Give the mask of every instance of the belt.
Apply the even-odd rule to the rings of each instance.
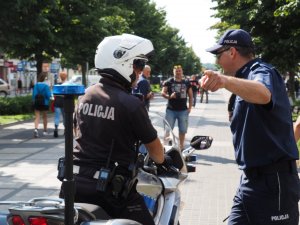
[[[289,160],[287,161],[282,161],[274,163],[264,166],[245,169],[244,172],[247,176],[250,175],[250,176],[262,174],[270,174],[280,172],[284,172],[297,173],[297,169],[296,162],[295,160]]]
[[[73,166],[73,174],[79,174],[80,168],[80,166],[74,165]],[[95,179],[98,179],[99,177],[99,171],[96,171],[92,177]]]
[[[92,171],[88,172],[89,173],[85,172],[84,173],[84,169],[89,168],[85,166],[81,166],[73,165],[73,174],[79,174],[87,176],[91,178],[98,179],[99,177],[99,170],[95,169],[92,169]],[[115,171],[114,170],[115,169],[111,169],[112,173],[114,171],[114,172],[112,175],[119,174],[123,175],[123,176],[128,178],[131,179],[133,178],[132,172],[126,169],[123,168],[125,167],[118,167]],[[82,168],[82,172],[81,170]]]

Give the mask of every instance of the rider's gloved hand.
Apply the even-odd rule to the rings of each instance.
[[[166,164],[164,165],[169,166],[173,164],[173,160],[172,159],[169,155],[165,154],[164,157],[164,162],[161,164]]]
[[[175,176],[175,175],[178,176],[179,172],[177,168],[172,165],[173,164],[171,156],[165,155],[163,163],[159,164],[157,164],[157,171],[158,175]]]

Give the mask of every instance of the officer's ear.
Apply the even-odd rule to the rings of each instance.
[[[231,58],[235,58],[237,55],[238,54],[239,54],[238,50],[234,47],[232,47],[227,51],[229,51],[229,55]]]

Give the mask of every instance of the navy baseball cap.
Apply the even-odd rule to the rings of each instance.
[[[206,49],[207,52],[209,52],[213,54],[217,54],[218,51],[224,46],[233,46],[247,47],[254,48],[254,47],[250,34],[244,30],[240,29],[232,29],[227,31],[226,31],[219,40],[217,44],[210,48]]]

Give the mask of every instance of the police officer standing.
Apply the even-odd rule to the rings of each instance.
[[[140,140],[147,148],[151,158],[158,164],[167,165],[164,159],[163,148],[146,110],[142,102],[136,97],[130,94],[132,85],[137,79],[144,67],[147,60],[147,55],[153,51],[153,44],[148,40],[134,35],[124,34],[116,36],[106,37],[98,46],[95,57],[95,66],[101,76],[100,82],[86,89],[85,95],[80,96],[75,114],[77,126],[77,135],[74,150],[74,167],[76,191],[75,196],[75,202],[81,202],[99,205],[113,218],[120,218],[131,219],[146,225],[154,225],[153,220],[144,202],[143,198],[136,190],[136,165],[137,155],[135,143]],[[59,196],[63,197],[63,187]]]
[[[298,225],[299,219],[298,203],[299,199],[299,179],[296,166],[296,159],[298,159],[298,152],[293,133],[293,127],[288,99],[283,79],[274,67],[263,62],[254,56],[254,47],[249,33],[240,29],[234,29],[226,32],[220,39],[216,45],[206,50],[216,55],[217,62],[224,70],[225,75],[218,72],[207,70],[201,80],[201,85],[204,89],[214,91],[224,88],[236,95],[233,112],[231,126],[236,159],[239,168],[243,171],[229,219],[228,225],[248,225],[257,224],[267,225],[271,224],[282,225]]]

